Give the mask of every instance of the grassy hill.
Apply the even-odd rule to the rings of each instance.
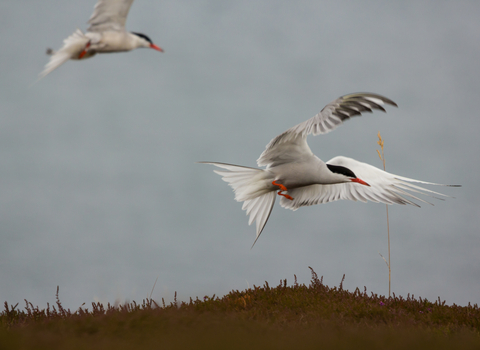
[[[337,287],[327,287],[312,269],[312,278],[309,286],[296,283],[288,287],[286,279],[275,287],[270,287],[267,282],[263,287],[255,287],[242,291],[233,291],[222,297],[208,297],[192,299],[188,302],[173,302],[169,305],[148,299],[139,304],[135,302],[116,306],[93,303],[91,308],[82,307],[75,311],[63,308],[57,294],[57,305],[41,309],[27,302],[23,310],[6,302],[4,311],[0,315],[0,349],[221,349],[468,349],[480,349],[480,310],[476,304],[463,307],[455,305],[450,306],[440,300],[433,302],[412,296],[388,298],[356,289],[353,293],[343,289],[342,283]]]

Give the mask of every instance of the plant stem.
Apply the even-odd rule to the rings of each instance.
[[[391,296],[391,262],[390,245],[390,241],[389,220],[389,216],[388,205],[386,205],[387,223],[388,246],[388,262],[387,264],[389,272],[389,299]],[[380,145],[381,149],[381,154],[377,149],[377,152],[379,156],[383,163],[384,171],[386,171],[384,152],[384,142],[381,136],[379,131],[377,137],[379,138],[378,145]]]
[[[386,205],[387,223],[388,242],[388,261],[389,279],[389,299],[391,296],[391,264],[390,245],[390,241],[389,222],[389,216],[388,205]]]

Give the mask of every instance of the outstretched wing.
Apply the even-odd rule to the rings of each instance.
[[[129,10],[134,0],[99,0],[95,6],[94,11],[88,22],[90,26],[87,31],[92,32],[115,31],[125,31],[125,25]]]
[[[281,206],[290,209],[295,210],[303,206],[307,206],[325,203],[342,199],[365,202],[369,201],[390,204],[408,204],[420,207],[413,200],[425,203],[432,204],[418,197],[414,194],[426,195],[437,199],[444,200],[435,196],[450,197],[424,188],[411,183],[418,183],[430,185],[449,186],[458,187],[458,185],[444,185],[416,180],[392,174],[365,163],[360,162],[350,158],[340,156],[334,158],[327,162],[327,164],[336,165],[346,167],[354,172],[356,176],[371,186],[366,186],[354,182],[328,185],[314,185],[288,190],[288,194],[293,197],[293,200],[282,198],[280,202]]]
[[[387,98],[377,94],[369,93],[354,93],[345,95],[326,105],[321,112],[316,115],[312,118],[293,127],[271,140],[257,161],[258,166],[274,166],[282,164],[312,153],[306,141],[307,135],[311,134],[315,135],[327,133],[333,130],[340,125],[346,120],[365,112],[371,112],[375,109],[386,112],[382,105],[388,104],[396,107],[396,103]]]

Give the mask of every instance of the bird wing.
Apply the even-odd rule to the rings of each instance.
[[[280,202],[280,206],[293,210],[303,206],[307,206],[325,203],[343,199],[366,202],[369,201],[387,204],[409,204],[419,207],[419,205],[411,200],[419,201],[424,203],[433,204],[416,196],[411,193],[426,195],[437,199],[444,200],[435,196],[449,197],[449,196],[423,188],[419,186],[412,184],[412,182],[430,185],[451,186],[457,187],[459,185],[445,185],[411,179],[389,173],[370,165],[350,158],[339,156],[328,161],[327,164],[342,166],[346,167],[354,172],[357,177],[371,186],[367,186],[352,182],[326,185],[312,185],[288,190],[288,193],[294,200],[289,200],[283,197]]]
[[[131,6],[134,0],[99,0],[95,6],[94,11],[88,22],[90,26],[87,31],[92,32],[117,31],[124,31],[127,17]]]
[[[82,32],[81,30],[77,29],[74,33],[65,39],[62,48],[55,52],[49,49],[46,53],[52,53],[49,61],[46,65],[43,71],[40,73],[39,78],[40,79],[44,77],[57,68],[70,59],[75,58],[85,47],[89,40]]]
[[[354,93],[340,97],[328,104],[315,116],[293,127],[271,140],[257,161],[258,166],[276,166],[290,161],[297,160],[303,156],[312,154],[306,140],[307,135],[311,134],[315,135],[327,133],[333,130],[340,125],[346,120],[354,116],[361,115],[362,112],[371,112],[375,109],[385,112],[383,105],[388,104],[397,107],[396,103],[387,98],[377,94],[369,93]]]

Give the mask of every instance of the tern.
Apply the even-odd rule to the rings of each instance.
[[[355,93],[342,96],[328,104],[316,116],[289,129],[271,140],[257,161],[258,166],[267,166],[262,169],[215,162],[199,162],[213,165],[225,170],[213,170],[232,187],[235,194],[235,200],[243,203],[242,209],[249,215],[249,225],[256,220],[256,243],[268,220],[274,205],[276,196],[281,196],[280,206],[294,211],[301,207],[325,203],[345,199],[365,202],[369,201],[388,204],[408,204],[419,207],[413,200],[434,205],[410,193],[411,192],[430,196],[440,200],[436,196],[450,197],[424,188],[411,183],[445,186],[460,186],[458,185],[445,185],[417,180],[392,174],[365,163],[343,156],[338,156],[326,162],[323,161],[313,154],[306,141],[308,134],[318,135],[330,132],[352,117],[376,110],[387,111],[382,107],[386,104],[397,107],[396,103],[381,95],[370,93]]]
[[[163,49],[154,44],[149,37],[144,34],[133,32],[126,32],[125,25],[128,13],[134,0],[99,0],[95,5],[93,13],[88,22],[90,25],[85,34],[79,28],[71,35],[65,39],[62,47],[57,52],[51,49],[47,49],[47,54],[52,56],[39,76],[39,80],[44,77],[70,59],[75,60],[80,60],[89,58],[93,56],[97,53],[107,53],[129,51],[138,48],[151,48],[155,50],[163,52]]]

